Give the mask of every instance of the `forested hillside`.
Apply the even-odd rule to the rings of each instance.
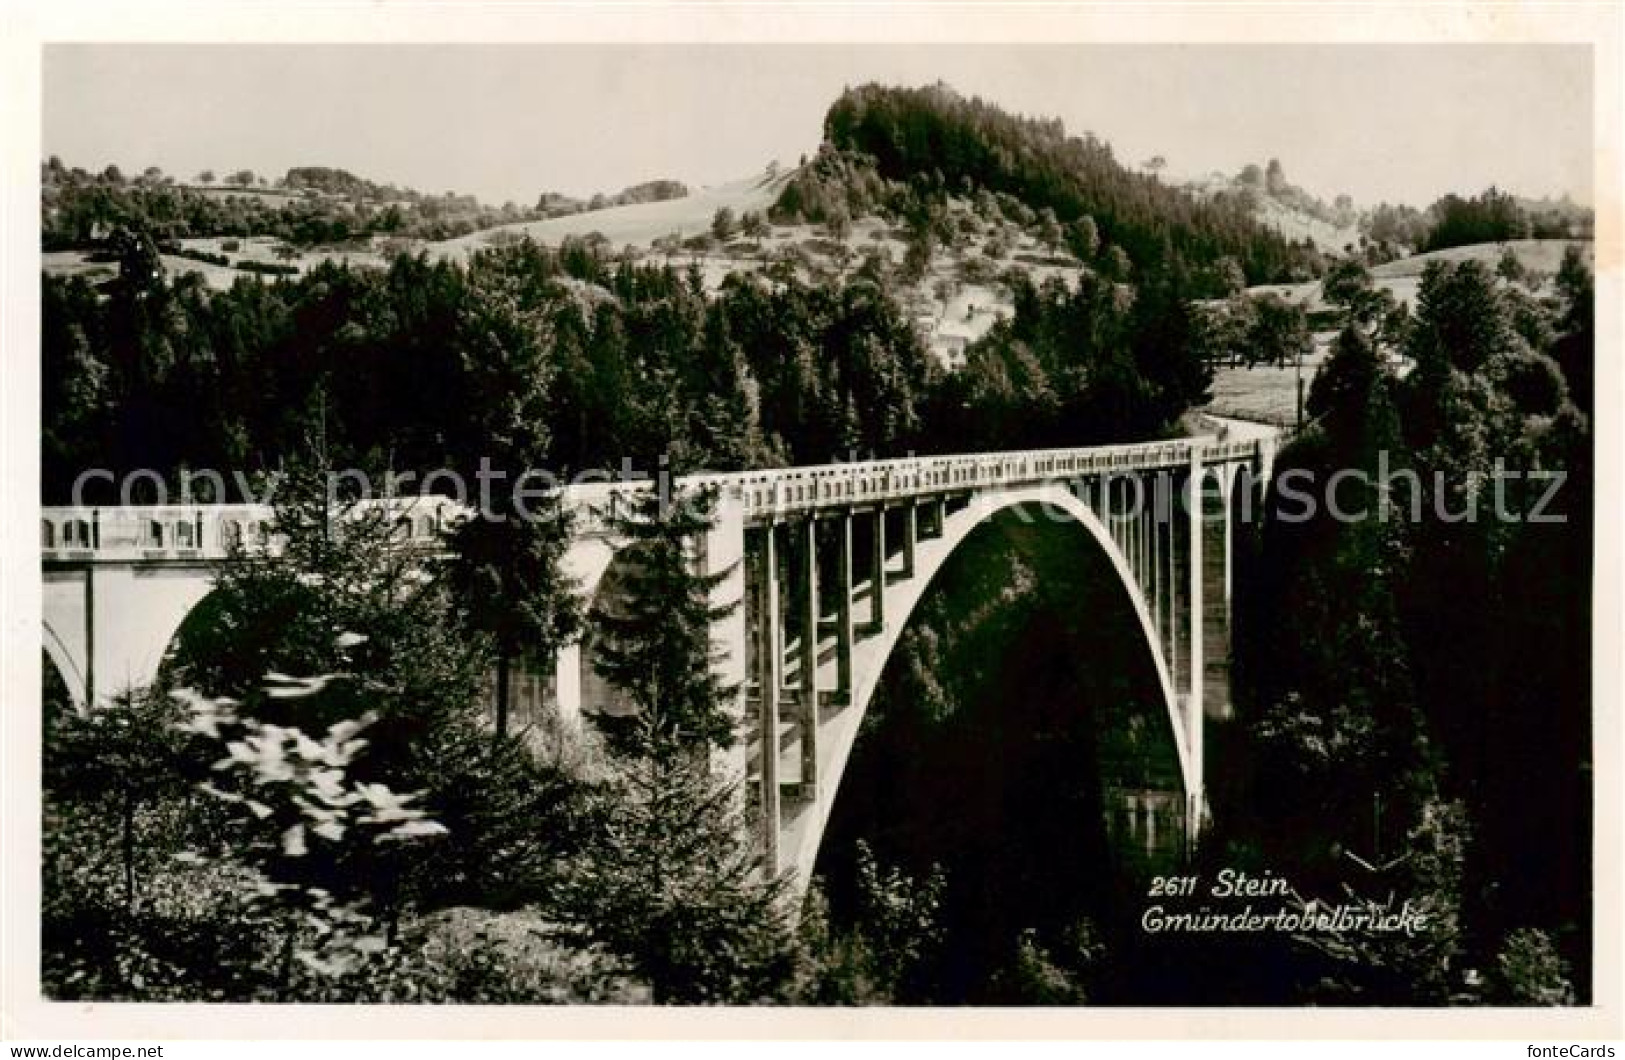
[[[1422,277],[1416,313],[1395,336],[1385,336],[1358,308],[1369,301],[1370,279],[1354,275],[1351,318],[1309,393],[1310,427],[1282,452],[1257,548],[1238,568],[1236,667],[1244,733],[1216,736],[1247,759],[1217,811],[1226,839],[1264,864],[1290,864],[1323,895],[1352,873],[1370,898],[1387,891],[1432,910],[1438,930],[1426,938],[1311,947],[1319,983],[1303,985],[1304,997],[1374,1004],[1441,1004],[1466,997],[1515,1004],[1562,1004],[1586,993],[1590,960],[1592,450],[1590,366],[1595,353],[1592,277],[1577,248],[1564,256],[1553,298],[1537,300],[1478,260],[1432,261]],[[1311,510],[1282,482],[1316,482]],[[1349,480],[1331,508],[1321,487],[1335,475]],[[1351,855],[1388,869],[1367,873]]]
[[[176,485],[183,468],[265,474],[300,452],[319,428],[328,458],[364,469],[474,469],[489,411],[528,393],[552,429],[548,465],[563,476],[632,462],[649,472],[664,455],[680,466],[718,470],[910,452],[1089,443],[1161,434],[1206,393],[1207,336],[1189,300],[1214,285],[1233,290],[1240,265],[1271,276],[1296,258],[1292,248],[1229,208],[1201,203],[1119,168],[1104,145],[1064,138],[1053,124],[1023,121],[935,89],[892,94],[876,89],[849,93],[830,110],[831,147],[784,189],[777,212],[820,216],[834,228],[834,204],[816,199],[829,180],[841,186],[841,209],[897,211],[911,237],[903,263],[875,254],[831,273],[778,262],[715,285],[668,257],[633,255],[588,238],[546,248],[522,238],[500,241],[463,261],[399,254],[385,270],[325,263],[276,284],[249,277],[217,292],[192,273],[167,278],[156,262],[155,236],[173,231],[162,203],[215,203],[151,183],[136,188],[62,175],[68,199],[47,201],[47,212],[72,229],[66,204],[101,196],[123,203],[110,280],[47,275],[44,292],[45,497],[65,502],[80,471],[149,469]],[[960,370],[943,371],[907,307],[937,240],[951,245],[984,223],[992,233],[988,254],[1008,254],[1010,225],[1072,247],[1066,282],[1056,275],[1036,284],[1019,261],[1000,278],[1011,308],[965,351]],[[284,183],[308,194],[374,196],[378,187],[339,170],[296,168]],[[963,210],[961,194],[993,202],[985,221]],[[963,262],[963,282],[993,282]],[[236,197],[207,209],[243,209]],[[714,225],[732,240],[732,218]]]
[[[1060,121],[1019,118],[979,99],[966,99],[941,84],[915,89],[868,85],[847,91],[831,108],[824,123],[827,149],[856,157],[843,166],[814,171],[815,179],[832,177],[844,186],[850,205],[861,207],[878,192],[863,163],[870,162],[875,176],[909,186],[917,196],[938,193],[1009,195],[1031,211],[1050,214],[1087,261],[1100,249],[1119,247],[1135,268],[1152,271],[1187,270],[1195,273],[1227,257],[1236,261],[1253,284],[1308,277],[1314,257],[1312,245],[1294,244],[1259,224],[1240,195],[1199,198],[1120,165],[1109,145],[1091,136],[1068,136]],[[829,206],[818,190],[802,187],[780,203],[814,216]]]

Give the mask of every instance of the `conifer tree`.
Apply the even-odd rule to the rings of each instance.
[[[558,566],[570,540],[570,521],[556,490],[537,496],[532,473],[542,469],[551,441],[546,425],[551,379],[547,346],[553,332],[544,288],[530,281],[530,248],[521,247],[512,253],[481,256],[470,265],[467,299],[459,321],[458,332],[473,418],[462,461],[469,471],[496,472],[497,489],[480,500],[480,509],[450,532],[449,581],[468,627],[490,639],[496,659],[495,724],[498,739],[507,734],[511,673],[516,665],[546,666],[579,629],[579,606]]]
[[[584,856],[566,865],[557,905],[567,916],[563,934],[576,943],[601,946],[619,957],[630,972],[648,983],[658,1004],[757,1003],[775,999],[788,988],[798,955],[787,906],[788,880],[763,874],[735,782],[711,770],[705,755],[681,754],[666,759],[644,754],[622,759],[599,793],[599,804],[590,815],[601,824]]]
[[[626,541],[631,570],[617,597],[594,613],[597,671],[631,698],[634,714],[601,721],[617,758],[600,792],[599,830],[588,857],[567,872],[561,886],[562,905],[572,925],[565,934],[607,948],[650,985],[657,1003],[742,1003],[769,1000],[786,990],[798,956],[786,910],[787,881],[763,872],[736,779],[713,768],[711,751],[731,746],[736,738],[729,704],[731,690],[715,671],[721,654],[711,639],[711,626],[739,605],[715,605],[712,593],[727,575],[699,570],[699,544],[714,522],[715,488],[709,487],[664,495],[653,488],[639,493],[609,521]]]
[[[620,599],[608,602],[592,616],[598,638],[593,665],[604,678],[627,693],[635,709],[633,716],[604,722],[611,744],[622,752],[668,758],[685,751],[727,748],[735,742],[734,721],[728,708],[730,690],[714,669],[722,654],[712,641],[711,626],[734,611],[738,604],[714,605],[711,594],[729,572],[704,573],[698,569],[698,545],[714,523],[715,488],[704,487],[694,490],[674,490],[668,498],[652,488],[636,494],[626,511],[610,515],[611,526],[626,542],[630,570]]]

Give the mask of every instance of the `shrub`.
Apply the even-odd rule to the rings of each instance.
[[[279,276],[289,276],[298,275],[300,270],[297,266],[277,263],[270,263],[251,260],[239,260],[235,266],[239,270],[252,273]]]
[[[600,790],[597,817],[602,823],[594,841],[561,886],[561,909],[567,919],[559,935],[579,946],[598,947],[619,959],[621,970],[647,982],[658,1004],[753,1003],[781,998],[798,963],[795,939],[784,902],[785,882],[762,877],[749,839],[737,789],[712,773],[704,752],[662,760],[644,757],[627,759]]]
[[[192,714],[183,728],[223,747],[227,755],[213,765],[222,783],[202,783],[201,790],[238,811],[232,854],[243,866],[249,904],[256,919],[277,924],[278,982],[284,989],[293,986],[295,962],[318,978],[350,975],[388,946],[380,916],[390,917],[408,857],[401,848],[447,832],[415,805],[416,795],[395,793],[383,784],[358,781],[348,771],[368,742],[359,735],[377,718],[372,714],[332,724],[318,739],[296,727],[268,724],[238,715],[233,701],[181,693]],[[337,676],[273,679],[272,698],[293,699],[319,696]],[[204,856],[193,853],[188,858],[204,864]]]
[[[1567,966],[1546,933],[1535,928],[1517,929],[1507,936],[1497,957],[1491,986],[1497,999],[1503,1004],[1528,1006],[1564,1006],[1576,1003],[1574,989],[1568,978]]]

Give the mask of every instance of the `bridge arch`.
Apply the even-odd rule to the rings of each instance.
[[[849,706],[821,725],[819,777],[827,779],[828,795],[790,822],[783,837],[781,867],[794,869],[798,887],[808,884],[834,801],[868,709],[887,665],[920,602],[927,596],[939,572],[971,534],[1001,512],[1022,507],[1059,514],[1085,530],[1107,561],[1130,605],[1152,664],[1178,759],[1181,783],[1187,795],[1200,787],[1200,768],[1192,759],[1186,719],[1180,706],[1145,595],[1135,578],[1128,559],[1101,518],[1063,483],[1053,482],[979,493],[968,505],[942,519],[940,536],[916,545],[916,576],[887,588],[885,623],[876,635],[857,642],[853,647],[851,696]]]
[[[78,663],[75,654],[66,646],[48,618],[43,621],[43,645],[46,665],[52,666],[66,687],[70,701],[76,706],[82,707],[86,705],[87,691],[85,674]]]
[[[183,666],[195,656],[209,661],[216,657],[209,642],[210,637],[219,624],[219,611],[229,596],[211,581],[209,588],[180,616],[160,654],[153,675],[154,679],[173,680],[177,675],[177,667]]]
[[[637,561],[636,546],[622,546],[608,555],[589,587],[585,587],[586,618],[579,642],[579,665],[581,688],[581,708],[583,713],[618,716],[631,713],[633,709],[626,694],[598,673],[596,666],[597,635],[595,629],[595,620],[598,616],[615,613],[617,602],[626,594],[628,580]]]

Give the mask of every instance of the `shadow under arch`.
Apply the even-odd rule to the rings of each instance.
[[[41,670],[41,702],[44,720],[43,731],[47,734],[51,732],[54,720],[62,715],[79,709],[78,704],[82,702],[82,691],[79,700],[75,698],[70,676],[56,660],[48,646],[42,651]],[[55,635],[48,634],[48,641]]]
[[[1098,911],[1122,881],[1142,869],[1152,850],[1123,848],[1146,840],[1122,819],[1123,809],[1155,800],[1172,812],[1182,811],[1185,796],[1178,726],[1163,704],[1162,675],[1131,589],[1095,533],[1067,510],[1004,506],[975,520],[945,554],[911,608],[864,704],[866,712],[842,774],[815,865],[829,881],[833,914],[850,913],[854,840],[865,839],[882,863],[899,865],[919,879],[936,863],[947,868],[945,914],[963,933],[941,967],[943,1000],[993,1000],[972,989],[996,951],[1029,927],[1062,934],[1073,920]],[[1174,827],[1161,836],[1163,857],[1178,858],[1184,834]]]
[[[616,549],[609,557],[591,585],[579,645],[581,709],[584,716],[619,718],[630,716],[635,708],[626,692],[601,675],[597,668],[597,622],[604,615],[617,613],[620,604],[629,598],[630,580],[637,565],[637,545],[628,545]]]
[[[263,679],[261,660],[244,658],[241,652],[222,650],[230,635],[224,622],[230,609],[230,594],[215,586],[209,589],[186,613],[172,633],[158,665],[155,682],[159,687],[178,688],[191,683],[192,675],[200,668],[225,668],[223,679],[228,683],[244,682],[251,685]]]
[[[948,515],[939,538],[922,544],[917,551],[919,567],[915,578],[887,589],[887,619],[884,629],[854,646],[852,705],[840,711],[823,740],[828,752],[820,757],[820,773],[833,793],[838,793],[844,772],[870,701],[897,644],[919,602],[931,591],[935,579],[964,541],[982,525],[1004,511],[1021,508],[1036,510],[1038,519],[1076,525],[1107,565],[1108,576],[1121,591],[1138,630],[1137,644],[1153,666],[1162,710],[1179,765],[1180,790],[1187,798],[1199,782],[1200,769],[1191,760],[1185,721],[1147,602],[1111,532],[1090,507],[1060,481],[979,494],[969,505]],[[790,825],[785,850],[802,886],[809,881],[832,805],[839,794],[832,795],[812,813]]]
[[[48,620],[42,623],[43,661],[42,679],[45,691],[50,692],[58,686],[70,705],[80,707],[86,704],[86,686],[85,675],[75,663],[71,652],[63,642]]]

